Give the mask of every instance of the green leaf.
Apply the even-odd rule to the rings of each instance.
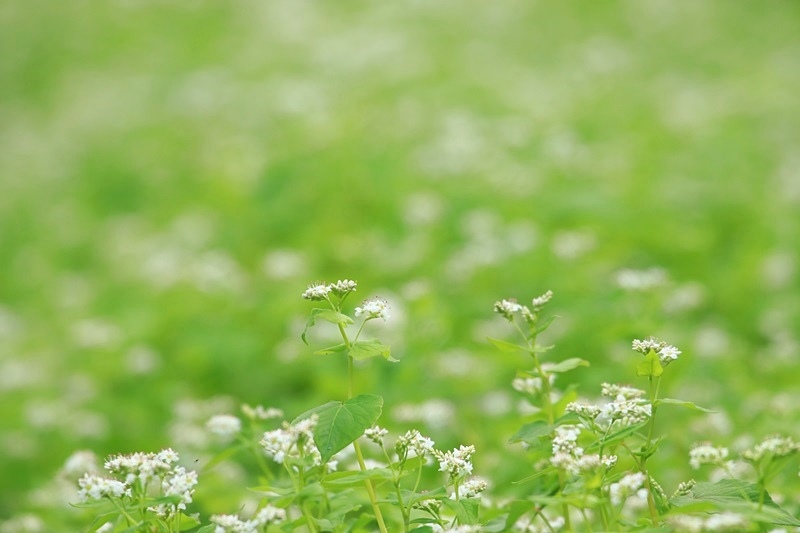
[[[314,414],[318,415],[318,422],[314,432],[315,443],[320,452],[323,462],[327,462],[333,455],[346,447],[362,435],[366,429],[372,427],[382,412],[383,400],[379,395],[359,395],[344,402],[333,401],[312,409],[298,416],[292,423],[308,418]]]
[[[327,355],[342,352],[346,350],[346,345],[344,343],[336,345],[321,349],[314,352],[314,355]]]
[[[379,340],[375,339],[357,342],[352,345],[348,353],[355,360],[363,360],[375,357],[380,356],[391,362],[397,362],[398,360],[392,357],[391,354],[390,346],[382,344]]]
[[[493,338],[487,337],[487,340],[493,345],[501,351],[510,353],[522,351],[523,352],[529,352],[529,349],[526,347],[502,340]]]
[[[653,405],[656,406],[663,404],[674,405],[685,407],[689,409],[696,410],[707,413],[716,413],[716,411],[711,410],[698,406],[692,402],[675,399],[667,398],[656,399]]]
[[[454,512],[460,524],[469,525],[477,524],[478,520],[479,503],[480,499],[478,498],[468,498],[458,500],[446,499],[442,500],[443,504]]]
[[[509,443],[524,442],[530,444],[536,444],[544,437],[549,436],[552,431],[552,427],[544,421],[538,420],[524,425],[509,439]]]
[[[334,324],[346,326],[344,325],[353,324],[353,320],[348,316],[331,309],[315,308],[311,310],[310,317],[301,335],[303,342],[307,345],[306,335],[308,330],[315,325],[317,319],[325,320]]]
[[[514,524],[518,521],[521,516],[535,508],[536,504],[528,500],[515,500],[510,505],[508,514],[505,523],[505,527],[504,531],[512,531]]]
[[[546,330],[558,316],[556,315],[551,315],[544,320],[540,323],[538,323],[533,333],[538,334]]]
[[[627,438],[649,423],[648,421],[644,421],[637,424],[625,427],[604,437],[599,439],[588,447],[586,451],[592,451],[601,447],[607,447],[617,443]]]
[[[636,371],[638,376],[643,376],[658,377],[662,375],[664,371],[659,359],[658,354],[651,349],[645,356],[644,360],[637,365]]]
[[[561,373],[569,371],[582,366],[587,367],[591,365],[588,361],[578,358],[570,358],[558,363],[551,367],[547,369],[547,372],[552,373]]]

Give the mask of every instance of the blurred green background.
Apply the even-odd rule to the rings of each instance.
[[[668,492],[689,476],[685,453],[695,439],[740,446],[775,430],[797,435],[800,406],[797,361],[800,325],[800,4],[788,0],[757,4],[743,1],[659,0],[596,2],[317,1],[11,0],[0,4],[0,519],[31,511],[53,532],[72,514],[51,482],[66,458],[77,448],[106,454],[199,444],[205,417],[248,403],[284,408],[289,418],[317,404],[344,396],[344,362],[310,355],[332,332],[314,328],[309,349],[298,339],[311,305],[299,297],[309,281],[356,278],[360,297],[379,295],[390,300],[394,319],[370,332],[392,345],[399,364],[373,360],[359,370],[359,390],[385,396],[384,425],[395,431],[417,426],[443,446],[474,442],[476,471],[490,477],[499,495],[528,468],[523,452],[505,443],[524,419],[510,381],[528,360],[494,350],[484,338],[511,333],[491,307],[500,298],[530,299],[551,288],[556,296],[548,309],[560,317],[546,336],[554,358],[586,357],[593,365],[572,374],[583,397],[596,397],[602,380],[637,384],[630,340],[654,334],[681,348],[685,355],[669,369],[665,393],[720,410],[717,416],[664,410],[661,428],[671,436],[655,466]],[[631,288],[624,269],[649,272],[653,283]],[[214,507],[213,498],[198,498],[199,509],[232,512]]]

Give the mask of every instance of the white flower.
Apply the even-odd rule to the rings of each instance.
[[[268,505],[258,511],[251,520],[243,521],[236,515],[213,515],[210,519],[211,522],[216,524],[215,533],[258,533],[264,526],[281,522],[286,519],[286,510]]]
[[[628,497],[639,492],[642,488],[646,480],[645,474],[638,472],[625,475],[619,482],[611,484],[608,488],[609,496],[613,505],[620,505]]]
[[[308,418],[300,421],[294,425],[284,422],[281,428],[265,433],[259,444],[264,447],[267,454],[273,457],[274,462],[282,463],[288,458],[311,457],[315,465],[321,464],[321,455],[313,441],[313,430],[319,420],[315,414]]]
[[[358,316],[366,315],[367,319],[381,318],[385,322],[389,317],[389,309],[388,302],[384,299],[375,297],[363,302],[361,307],[355,307],[355,315]]]
[[[381,446],[383,445],[383,438],[388,434],[387,430],[376,425],[371,428],[368,428],[364,433],[364,437]]]
[[[565,409],[568,412],[572,412],[582,417],[592,419],[596,418],[601,412],[601,407],[591,404],[576,402],[570,402]]]
[[[191,503],[194,489],[198,482],[198,477],[196,471],[191,471],[187,472],[184,467],[177,467],[171,477],[167,477],[163,482],[162,487],[165,496],[171,496],[175,495],[180,496],[181,500],[177,503],[176,507],[182,510],[186,509],[186,504]]]
[[[617,401],[631,400],[643,397],[646,394],[644,390],[622,385],[603,383],[601,386],[601,395],[613,398]]]
[[[632,349],[646,355],[650,350],[658,351],[661,347],[661,342],[656,339],[652,337],[644,340],[634,339],[632,342]]]
[[[323,282],[316,282],[310,285],[309,285],[307,289],[303,292],[302,297],[309,300],[316,301],[326,300],[331,289],[329,285],[327,285]]]
[[[222,437],[229,438],[238,433],[241,429],[241,421],[237,417],[230,415],[214,415],[206,424],[206,428],[211,432]]]
[[[679,349],[653,337],[643,340],[635,339],[632,343],[632,349],[646,355],[652,350],[656,352],[659,356],[659,359],[662,366],[666,366],[671,362],[678,359],[678,356],[682,353]]]
[[[467,480],[461,485],[459,493],[459,498],[471,498],[476,496],[484,491],[488,488],[488,484],[486,480],[476,477],[474,477]],[[450,498],[455,500],[455,493],[453,493]]]
[[[465,446],[463,445],[456,449],[446,452],[442,452],[437,450],[433,450],[433,454],[438,460],[440,464],[439,470],[448,473],[452,479],[466,476],[472,473],[473,467],[471,461],[471,457],[475,450],[473,445]]]
[[[355,292],[357,287],[357,282],[347,279],[339,280],[335,283],[328,285],[328,289],[335,294],[340,297],[345,295],[351,292]]]
[[[616,422],[622,426],[629,426],[648,420],[652,415],[652,405],[642,400],[624,400],[626,401],[610,402],[602,407],[598,418],[610,425]]]
[[[551,290],[545,291],[545,293],[538,297],[533,298],[532,302],[532,306],[535,312],[539,310],[547,303],[552,299],[553,293]]]
[[[85,473],[97,473],[99,469],[97,465],[97,457],[93,451],[82,450],[74,452],[65,462],[61,471],[66,477],[74,479]]]
[[[432,452],[435,442],[429,438],[422,436],[418,430],[413,429],[398,437],[395,447],[398,456],[403,457],[409,452],[418,457],[423,457],[428,453]]]
[[[515,299],[504,299],[499,301],[494,304],[494,311],[509,320],[513,320],[513,315],[523,309],[523,306],[517,303]]]
[[[723,447],[716,447],[706,442],[694,444],[689,453],[690,459],[689,463],[692,469],[697,469],[704,464],[719,465],[723,463],[728,456],[728,449]]]
[[[117,480],[105,478],[89,474],[85,474],[78,482],[80,489],[78,493],[80,501],[85,502],[91,500],[97,500],[106,497],[112,497],[119,498],[123,496],[131,496],[130,488],[124,483]]]
[[[253,420],[264,420],[283,417],[285,413],[280,409],[271,407],[266,409],[260,405],[253,407],[247,404],[243,404],[241,407],[243,413],[249,418]]]
[[[779,435],[774,435],[767,438],[753,448],[742,452],[742,457],[747,460],[753,462],[757,462],[767,455],[774,457],[781,457],[789,455],[800,450],[800,444],[796,443],[791,437],[786,437]]]

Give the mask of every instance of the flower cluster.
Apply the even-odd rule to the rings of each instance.
[[[212,433],[224,438],[229,438],[235,435],[241,431],[241,422],[239,418],[231,415],[215,415],[208,420],[205,427]]]
[[[602,466],[606,469],[612,468],[617,462],[617,456],[605,456],[601,457],[597,454],[585,455],[582,447],[578,446],[577,441],[581,431],[580,426],[570,425],[561,425],[554,430],[556,434],[552,442],[552,456],[549,461],[551,465],[573,475],[578,475],[582,472],[596,470]]]
[[[621,426],[630,426],[648,420],[652,415],[652,405],[644,400],[622,400],[608,403],[601,407],[601,411],[596,420],[602,426],[616,423]]]
[[[630,496],[636,494],[640,499],[647,499],[647,489],[643,487],[646,480],[646,475],[640,472],[635,472],[625,476],[618,482],[612,484],[607,488],[612,505],[620,505]]]
[[[543,390],[543,381],[541,377],[517,377],[512,382],[512,387],[516,390],[525,394],[532,395],[537,394]],[[549,374],[548,379],[551,385],[555,383],[556,374]]]
[[[251,420],[265,420],[284,417],[283,410],[276,408],[265,408],[260,405],[253,407],[248,404],[244,404],[240,407],[245,416]]]
[[[340,280],[335,283],[327,284],[324,282],[315,282],[309,285],[307,289],[303,292],[302,297],[309,300],[318,301],[327,300],[330,293],[342,298],[352,292],[356,292],[357,284],[354,280],[345,279]]]
[[[658,354],[661,365],[666,366],[671,362],[678,359],[678,356],[682,353],[679,349],[653,337],[643,340],[634,339],[632,343],[632,349],[646,355],[652,350]]]
[[[713,446],[711,443],[705,442],[694,444],[689,453],[690,458],[689,463],[692,469],[697,469],[702,465],[706,464],[713,465],[721,465],[727,459],[729,452],[727,448]]]
[[[442,452],[438,450],[433,450],[432,453],[436,457],[440,464],[440,471],[448,473],[452,480],[463,478],[472,473],[473,467],[471,460],[472,454],[476,451],[473,445],[465,446],[463,445],[456,449],[446,452]]]
[[[364,433],[364,437],[378,445],[383,447],[383,438],[388,434],[388,430],[387,430],[376,425],[371,428],[368,428]]]
[[[604,383],[601,384],[601,394],[604,396],[613,398],[618,402],[638,399],[642,397],[646,394],[643,390],[636,388],[623,385]]]
[[[282,463],[289,458],[299,459],[310,456],[314,465],[321,465],[321,455],[313,440],[313,431],[319,419],[315,414],[310,417],[302,420],[293,425],[287,422],[283,423],[281,428],[265,433],[259,444],[264,447],[267,454],[271,456],[275,462]]]
[[[198,482],[197,473],[175,465],[179,458],[177,453],[170,449],[165,449],[158,453],[137,453],[113,456],[106,461],[104,467],[118,479],[106,478],[86,473],[78,482],[79,488],[78,496],[81,502],[106,498],[118,498],[148,495],[148,487],[153,480],[160,480],[161,496],[178,496],[173,504],[162,504],[147,509],[161,516],[173,514],[178,510],[185,510],[187,504],[192,502],[194,490]]]
[[[429,438],[422,436],[418,430],[412,429],[399,437],[395,445],[395,450],[399,458],[407,458],[410,453],[419,457],[423,457],[428,453],[432,453],[434,449],[434,442]]]
[[[775,458],[787,456],[793,453],[800,451],[800,445],[790,437],[786,437],[779,435],[774,435],[767,438],[751,449],[742,452],[742,457],[746,460],[755,463],[768,456]]]
[[[361,307],[355,307],[355,315],[358,316],[366,315],[366,320],[380,318],[384,320],[384,323],[389,317],[389,307],[388,302],[384,299],[375,297],[363,302]]]
[[[530,308],[520,304],[514,298],[497,301],[494,305],[494,311],[510,321],[513,321],[515,313],[520,313],[525,320],[530,324],[534,323],[538,314],[542,309],[551,299],[554,294],[549,290],[540,296],[533,298],[531,304]]]
[[[471,498],[477,496],[488,488],[488,482],[481,478],[476,477],[466,480],[461,486],[459,490],[459,498]],[[455,500],[456,496],[455,493],[453,493],[450,498]]]
[[[277,508],[270,505],[265,505],[251,520],[243,521],[236,515],[213,515],[210,519],[216,526],[214,533],[256,533],[264,528],[265,525],[280,523],[286,519],[286,513],[284,509]]]

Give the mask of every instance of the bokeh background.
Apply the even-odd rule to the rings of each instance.
[[[384,425],[395,431],[417,426],[443,446],[474,442],[476,471],[490,477],[497,495],[520,489],[507,484],[530,468],[521,449],[505,444],[527,412],[509,382],[528,362],[520,355],[498,353],[484,338],[512,333],[491,308],[500,297],[526,301],[550,288],[556,294],[548,310],[560,316],[546,336],[553,358],[583,357],[593,364],[570,375],[582,396],[596,397],[602,380],[638,384],[630,340],[656,334],[684,351],[670,369],[663,393],[719,410],[718,415],[663,410],[662,429],[670,436],[654,466],[668,491],[689,476],[685,453],[696,439],[740,447],[774,430],[799,436],[800,218],[800,3],[788,1],[633,0],[604,2],[280,0],[210,1],[128,0],[55,2],[10,0],[0,8],[0,521],[31,512],[46,531],[76,530],[81,523],[53,479],[73,450],[92,449],[99,455],[196,445],[208,438],[201,426],[210,414],[234,413],[242,402],[284,408],[288,417],[345,394],[343,361],[310,354],[332,337],[323,327],[313,329],[308,348],[298,338],[311,305],[299,297],[309,281],[356,278],[360,297],[380,295],[391,302],[393,320],[370,331],[392,345],[399,364],[373,360],[358,370],[359,390],[385,396]],[[197,510],[235,513],[236,502],[201,496]]]

